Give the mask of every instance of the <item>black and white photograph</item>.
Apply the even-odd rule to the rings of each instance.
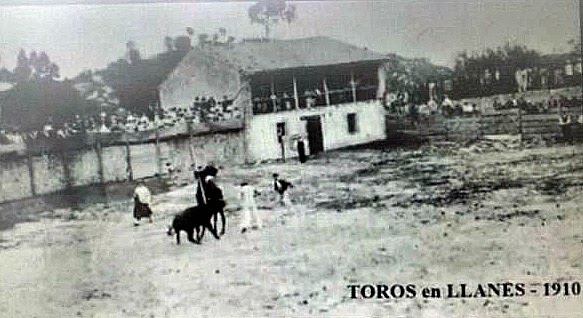
[[[583,318],[583,49],[583,0],[304,0],[194,1],[164,0],[0,0],[0,317],[50,318],[55,317],[240,317]]]

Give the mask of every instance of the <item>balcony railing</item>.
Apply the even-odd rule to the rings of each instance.
[[[340,89],[332,89],[327,92],[313,91],[298,97],[298,100],[288,94],[284,94],[279,96],[273,95],[270,97],[257,97],[253,99],[253,114],[263,114],[286,111],[295,110],[296,106],[300,109],[305,109],[358,102],[377,99],[377,86],[363,86],[353,90],[351,87]]]

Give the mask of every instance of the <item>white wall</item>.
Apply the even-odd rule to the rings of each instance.
[[[241,88],[243,84],[241,83],[240,76],[237,69],[225,62],[218,60],[207,52],[204,52],[199,49],[195,49],[190,52],[179,64],[176,68],[169,76],[159,87],[160,93],[161,107],[165,109],[175,107],[182,108],[186,108],[191,106],[197,96],[202,97],[213,97],[217,100],[221,100],[225,94],[230,98],[234,98]]]
[[[246,135],[248,141],[249,161],[256,161],[281,158],[281,148],[277,140],[276,128],[277,122],[285,122],[286,128],[285,150],[286,158],[297,157],[296,143],[289,138],[298,134],[303,135],[306,142],[306,152],[309,153],[309,146],[307,140],[306,121],[299,118],[303,116],[319,115],[321,119],[324,146],[324,150],[328,150],[380,140],[386,138],[384,108],[378,100],[362,102],[325,107],[267,114],[254,115],[250,120]],[[347,113],[356,113],[358,131],[353,134],[348,133]]]

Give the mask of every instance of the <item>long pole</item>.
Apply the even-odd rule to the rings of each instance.
[[[580,34],[580,47],[582,60],[580,62],[583,63],[583,4],[583,0],[579,0],[579,12]],[[582,84],[581,82],[582,88],[582,97],[580,107],[580,116],[583,117],[583,64],[581,70]],[[582,129],[582,124],[575,124],[575,127],[579,127],[577,128]],[[583,131],[579,131],[577,132],[579,136],[583,134]],[[581,160],[582,164],[583,162],[583,156],[580,156]],[[578,120],[574,122],[578,123]]]
[[[299,98],[298,93],[297,80],[295,76],[293,78],[294,97],[294,103],[295,109],[299,109]]]
[[[580,47],[582,60],[581,63],[583,63],[583,0],[579,0],[579,12],[580,32]],[[583,115],[583,101],[580,106],[581,108],[581,115]],[[582,84],[582,91],[583,89],[583,70],[581,73],[582,81],[581,86]]]

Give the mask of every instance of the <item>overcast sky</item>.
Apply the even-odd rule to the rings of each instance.
[[[275,34],[280,38],[291,38],[320,35],[329,36],[383,53],[393,52],[409,57],[426,57],[436,64],[451,66],[456,52],[463,50],[473,51],[498,46],[509,40],[540,50],[544,53],[563,52],[568,49],[567,40],[579,37],[579,9],[577,0],[403,0],[362,1],[317,1],[297,2],[298,19],[291,24],[280,23]],[[0,65],[13,68],[19,48],[43,50],[61,67],[63,75],[71,77],[86,69],[102,68],[123,55],[126,41],[130,39],[135,41],[143,56],[149,56],[164,50],[163,39],[166,35],[175,36],[185,34],[184,28],[191,25],[197,33],[213,33],[219,27],[226,27],[229,33],[237,38],[260,36],[263,28],[248,21],[247,9],[253,2],[233,2],[181,3],[177,1],[124,4],[39,5],[37,3],[71,3],[75,0],[0,0]],[[128,0],[102,0],[109,3],[132,2]],[[28,5],[8,5],[25,1]],[[94,3],[99,0],[76,0]]]

